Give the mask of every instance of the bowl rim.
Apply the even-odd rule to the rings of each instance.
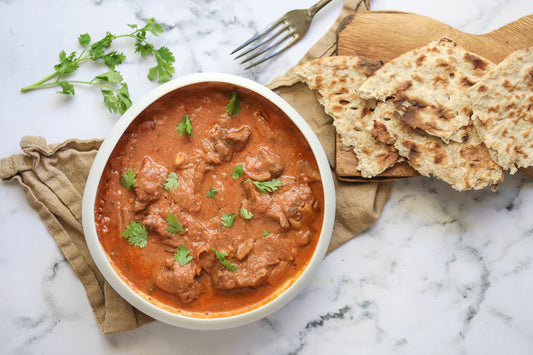
[[[188,329],[209,330],[231,328],[247,324],[265,317],[283,307],[301,291],[316,271],[328,248],[333,229],[336,205],[335,188],[331,169],[325,152],[318,138],[311,128],[298,112],[276,93],[261,84],[246,78],[235,75],[222,73],[197,73],[180,77],[159,86],[152,90],[131,106],[113,126],[100,147],[92,164],[84,191],[82,203],[82,223],[86,241],[91,255],[99,270],[115,291],[134,307],[153,318],[168,324]],[[118,141],[132,121],[146,108],[156,100],[168,93],[183,87],[204,82],[225,83],[250,90],[265,98],[281,109],[295,124],[308,142],[316,159],[322,181],[324,197],[324,213],[322,227],[316,247],[311,259],[304,270],[289,286],[273,299],[258,307],[243,313],[219,318],[196,318],[171,312],[158,307],[138,294],[117,274],[99,240],[94,219],[94,210],[97,190],[101,177],[110,155]]]

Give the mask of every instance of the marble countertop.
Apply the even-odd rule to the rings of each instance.
[[[130,332],[107,336],[101,334],[82,287],[36,213],[27,203],[23,190],[15,183],[0,183],[0,228],[3,240],[0,250],[0,354],[151,354],[155,353],[224,354],[311,354],[326,353],[389,354],[533,354],[533,194],[533,179],[508,175],[497,191],[456,192],[444,183],[424,177],[396,182],[381,218],[366,231],[326,257],[318,273],[300,295],[281,310],[267,318],[236,329],[204,332],[180,329],[156,321]],[[23,135],[42,135],[51,143],[74,137],[85,138],[104,137],[117,118],[106,110],[97,91],[82,88],[74,98],[66,98],[47,89],[22,95],[18,90],[49,73],[61,49],[75,50],[77,35],[86,32],[100,38],[107,31],[122,33],[128,23],[142,23],[142,19],[152,16],[165,24],[166,31],[156,42],[169,47],[176,56],[176,75],[209,71],[225,72],[246,76],[265,84],[297,62],[307,49],[329,28],[341,9],[342,0],[336,0],[319,13],[306,39],[277,59],[252,71],[244,71],[227,54],[243,40],[289,9],[309,7],[315,0],[271,1],[192,0],[126,1],[95,0],[77,1],[58,0],[53,2],[0,0],[0,76],[3,82],[0,88],[0,158],[20,152],[19,143]],[[373,0],[373,10],[401,10],[427,15],[468,32],[485,33],[533,12],[532,0],[456,0],[433,2],[422,0]],[[157,85],[144,78],[150,61],[131,60],[119,67],[129,84],[132,100],[136,100]]]

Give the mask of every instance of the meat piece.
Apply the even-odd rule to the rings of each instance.
[[[293,226],[299,228],[303,227],[315,217],[317,204],[316,197],[308,184],[304,183],[293,182],[285,185],[282,191],[273,195],[274,200],[280,205],[282,210],[288,221]]]
[[[221,265],[215,263],[216,267],[210,273],[213,280],[214,287],[218,289],[229,290],[237,288],[250,287],[258,287],[270,280],[280,277],[280,275],[294,259],[297,253],[297,248],[295,244],[292,240],[273,233],[268,236],[259,239],[254,242],[253,247],[246,258],[245,262],[240,262],[231,257],[231,253],[221,248],[220,250],[228,253],[228,260],[239,267],[236,271],[230,271]]]
[[[184,169],[180,170],[177,179],[179,184],[179,188],[168,191],[168,195],[174,205],[179,206],[179,208],[189,212],[198,212],[200,209],[200,198],[197,192],[197,187],[199,183],[196,170],[193,166],[192,168]]]
[[[307,226],[315,216],[317,204],[316,197],[308,183],[298,182],[292,179],[284,178],[280,189],[274,193],[269,193],[265,194],[258,191],[252,183],[246,183],[243,185],[246,193],[246,199],[243,203],[243,207],[249,210],[264,214],[278,221],[281,227],[286,228],[292,226],[296,228],[301,228]]]
[[[283,170],[283,166],[281,162],[281,158],[276,154],[271,152],[265,147],[261,147],[256,155],[247,158],[244,168],[245,173],[253,180],[265,181],[279,176]]]
[[[218,125],[215,125],[210,134],[214,150],[218,155],[222,161],[230,161],[232,158],[234,153],[242,151],[248,142],[251,134],[251,129],[247,126],[243,126],[237,130],[233,128],[229,129],[222,128]]]
[[[137,181],[133,187],[137,197],[134,204],[134,209],[136,212],[141,211],[146,208],[147,205],[160,198],[164,191],[165,190],[161,188],[168,174],[168,170],[164,167],[153,162],[150,157],[144,157],[143,166],[137,175]]]
[[[164,268],[155,276],[154,281],[157,287],[169,293],[178,295],[181,301],[185,303],[189,303],[197,299],[204,291],[196,276],[200,274],[201,268],[193,261],[183,266],[170,258],[165,264]]]
[[[271,194],[264,194],[257,190],[257,188],[250,182],[248,182],[243,184],[244,189],[246,194],[246,200],[243,201],[243,207],[254,212],[261,214],[265,214],[270,217],[278,221],[283,228],[288,228],[290,225],[281,207],[273,198]]]

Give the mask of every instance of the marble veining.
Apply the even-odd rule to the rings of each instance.
[[[456,192],[443,182],[423,177],[397,181],[381,218],[364,232],[327,256],[313,279],[293,301],[271,316],[246,326],[227,330],[202,332],[175,328],[157,321],[126,333],[102,336],[81,285],[17,183],[0,183],[0,223],[4,241],[0,254],[0,318],[0,354],[186,354],[533,354],[533,218],[533,179],[508,174],[497,190]],[[98,92],[82,88],[73,99],[56,95],[52,90],[21,94],[18,89],[48,74],[60,50],[76,50],[76,35],[86,32],[97,37],[108,31],[124,33],[127,23],[140,23],[152,16],[163,23],[166,32],[153,43],[170,47],[176,57],[176,75],[210,71],[239,74],[265,84],[291,67],[324,34],[339,13],[343,1],[337,0],[320,12],[305,40],[270,63],[245,72],[229,55],[232,49],[286,11],[311,6],[315,0],[273,1],[264,2],[219,0],[149,1],[124,1],[94,0],[86,2],[57,1],[51,2],[0,0],[0,37],[3,49],[0,59],[3,83],[0,87],[0,125],[0,157],[16,153],[22,135],[44,135],[50,143],[74,137],[85,138],[104,137],[116,120],[101,103]],[[443,3],[420,0],[374,0],[372,9],[410,11],[433,17],[469,33],[485,33],[533,12],[533,3],[528,0],[451,0]],[[157,85],[145,79],[152,60],[140,60],[132,50],[125,51],[129,59],[120,68],[127,81],[134,101]]]

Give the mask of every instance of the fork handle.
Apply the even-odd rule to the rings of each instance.
[[[314,5],[310,7],[307,11],[310,16],[313,16],[326,5],[332,1],[333,0],[321,0]]]

